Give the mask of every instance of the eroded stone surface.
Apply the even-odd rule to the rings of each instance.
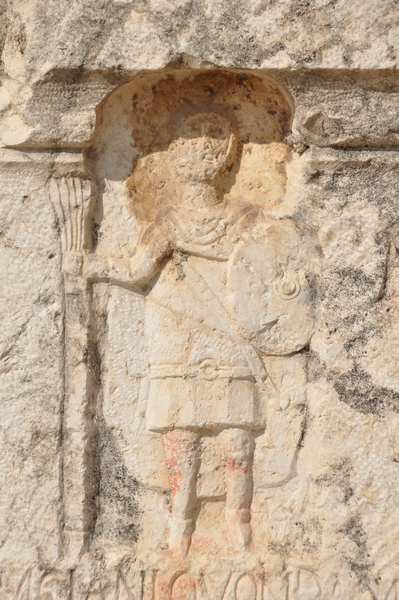
[[[325,599],[393,600],[399,595],[397,498],[398,494],[398,232],[397,9],[393,3],[270,2],[244,3],[167,1],[46,3],[36,0],[0,8],[3,38],[0,138],[3,146],[0,156],[0,258],[2,275],[0,357],[2,415],[1,440],[0,595],[12,599],[218,600]]]

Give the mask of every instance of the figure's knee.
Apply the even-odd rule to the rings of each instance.
[[[199,448],[199,437],[197,433],[187,430],[176,429],[165,433],[163,437],[163,440],[166,456],[168,463],[173,462],[173,463],[184,462],[196,462]]]
[[[254,449],[254,438],[252,432],[243,429],[235,428],[226,430],[222,434],[223,439],[224,455],[227,469],[241,468],[248,468],[248,466],[252,461]]]

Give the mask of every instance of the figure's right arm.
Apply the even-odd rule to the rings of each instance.
[[[72,274],[81,275],[86,279],[93,282],[106,282],[142,288],[146,286],[162,267],[165,261],[172,251],[172,245],[166,232],[152,224],[147,228],[142,237],[135,254],[131,259],[106,257],[96,253],[87,253],[80,257],[73,257],[71,252],[64,262],[64,269]]]
[[[83,256],[82,276],[89,281],[96,282],[107,282],[119,284],[132,284],[131,280],[129,260],[127,259],[103,256],[96,253],[89,253]]]

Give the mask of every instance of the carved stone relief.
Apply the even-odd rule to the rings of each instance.
[[[333,599],[393,600],[398,594],[396,497],[398,452],[397,299],[398,294],[397,161],[394,150],[305,147],[304,142],[324,146],[365,139],[363,117],[351,124],[347,104],[341,128],[335,96],[327,94],[338,76],[331,76],[322,111],[314,103],[317,74],[248,72],[184,67],[139,74],[117,88],[99,104],[93,137],[80,152],[73,147],[84,133],[70,131],[68,150],[1,150],[0,179],[4,184],[0,242],[12,267],[7,285],[18,279],[24,296],[14,308],[11,296],[2,305],[2,313],[16,316],[8,322],[9,339],[0,345],[0,370],[11,408],[5,410],[6,444],[17,447],[4,472],[18,471],[0,510],[0,593],[16,599],[209,600]],[[385,134],[382,125],[367,137],[376,146]],[[35,231],[35,245],[24,243],[24,225]],[[32,321],[36,337],[24,355]],[[94,117],[83,105],[84,127]],[[15,415],[12,428],[7,421],[10,409]],[[29,411],[22,400],[33,397]]]
[[[118,98],[125,120],[135,123],[137,138],[119,137],[122,125],[113,113],[118,97],[104,107],[91,166],[97,189],[97,207],[89,183],[77,178],[63,178],[50,182],[50,194],[60,228],[63,255],[65,344],[65,394],[63,419],[62,502],[61,556],[73,568],[81,555],[105,546],[117,556],[133,550],[144,560],[178,571],[179,565],[205,554],[232,556],[233,563],[246,551],[251,569],[262,547],[265,490],[286,484],[294,475],[306,400],[305,362],[300,353],[310,342],[314,328],[306,250],[300,231],[290,219],[270,216],[266,208],[282,202],[289,152],[284,142],[291,113],[289,101],[271,81],[220,73],[215,75],[200,74],[177,80],[170,76],[151,86],[141,83],[141,96],[128,86]],[[278,183],[265,188],[257,166],[252,174],[248,155],[268,161]],[[120,99],[133,101],[134,115],[128,113]],[[125,152],[134,160],[129,169]],[[153,511],[160,515],[154,528]],[[127,222],[118,227],[125,212]],[[257,107],[265,97],[266,106]]]

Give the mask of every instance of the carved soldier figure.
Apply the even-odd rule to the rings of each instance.
[[[201,435],[220,435],[223,441],[226,490],[226,516],[231,542],[239,548],[246,548],[251,538],[252,465],[254,448],[254,433],[266,427],[267,397],[273,391],[261,355],[284,355],[299,351],[309,342],[311,329],[307,283],[299,263],[300,239],[291,221],[267,219],[259,208],[245,202],[224,198],[220,185],[236,159],[237,139],[232,123],[217,108],[211,112],[192,113],[181,120],[178,135],[170,147],[175,173],[177,199],[165,199],[165,206],[143,233],[135,255],[129,260],[105,259],[93,254],[84,255],[83,275],[91,281],[108,281],[146,290],[146,331],[149,349],[149,393],[146,417],[147,429],[162,434],[169,471],[171,494],[170,547],[185,555],[188,551],[195,525],[196,481],[200,460],[199,451]]]

